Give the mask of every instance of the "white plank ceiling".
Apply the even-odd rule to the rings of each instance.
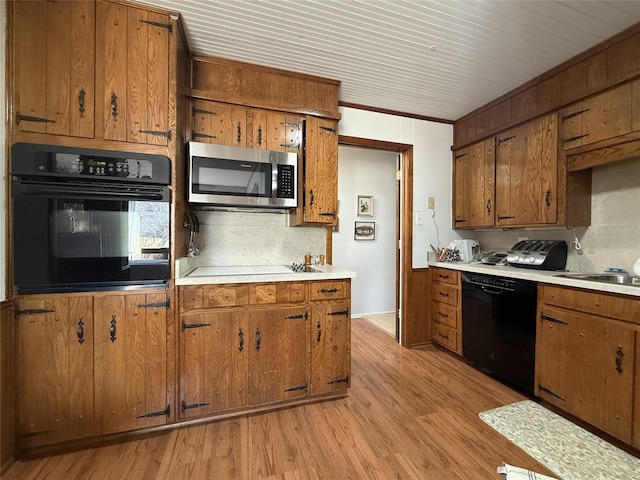
[[[407,0],[141,0],[145,3],[182,13],[191,52],[216,56],[329,78],[341,81],[340,101],[369,107],[449,120],[454,120],[640,21],[640,1],[541,0],[537,1]]]

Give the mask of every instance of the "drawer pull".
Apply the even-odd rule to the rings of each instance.
[[[78,341],[81,345],[85,342],[84,335],[84,325],[85,325],[81,317],[77,323],[77,335]]]
[[[443,338],[447,340],[450,338],[448,336],[443,334],[439,332],[438,331],[438,335]]]
[[[317,335],[316,340],[317,343],[320,343],[321,339],[322,332],[322,328],[320,322],[318,322],[316,327],[317,331]]]
[[[110,324],[109,332],[110,334],[110,340],[113,342],[111,343],[115,342],[116,338],[116,325],[117,321],[116,320],[115,315],[113,315]]]
[[[438,312],[438,315],[442,317],[447,318],[449,317],[448,314],[442,313],[443,312]]]
[[[439,276],[439,278],[445,279],[449,279],[450,277],[449,275],[441,274],[437,275]]]
[[[334,293],[338,292],[338,290],[337,288],[327,289],[324,288],[319,291],[322,293]]]
[[[449,296],[449,294],[445,292],[439,291],[438,293],[440,296],[447,297]]]

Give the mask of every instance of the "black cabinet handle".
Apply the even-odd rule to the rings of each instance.
[[[549,190],[548,189],[545,195],[545,203],[547,208],[549,208],[551,204],[551,191]]]
[[[487,214],[490,215],[491,213],[491,199],[488,199],[486,205]]]
[[[85,98],[86,92],[82,89],[81,89],[78,94],[78,109],[80,113],[80,117],[84,119],[85,107]]]
[[[258,128],[258,138],[257,143],[260,147],[262,144],[262,129],[260,125]]]
[[[317,333],[316,342],[319,343],[320,343],[321,339],[322,328],[320,322],[318,322],[317,325]]]
[[[255,337],[256,345],[255,347],[258,352],[260,349],[260,333],[259,329],[256,329]]]
[[[241,124],[240,121],[237,125],[237,143],[239,143],[241,142],[242,134]]]
[[[244,342],[243,333],[242,329],[239,329],[238,338],[239,336],[239,351],[243,351],[244,346]]]
[[[85,342],[84,335],[84,328],[83,330],[84,323],[81,317],[77,323],[77,335],[78,341],[81,345]]]
[[[314,196],[313,189],[312,189],[309,191],[310,197],[309,207],[313,207],[314,201]]]
[[[118,115],[118,107],[117,102],[118,98],[116,94],[112,91],[111,100],[111,116],[112,114],[114,120],[116,120]]]
[[[117,323],[115,315],[113,315],[110,323],[110,327],[109,331],[110,335],[110,340],[113,342],[111,343],[115,342],[116,338],[116,323]]]
[[[322,293],[334,293],[338,292],[338,289],[336,288],[328,289],[324,289],[324,288],[319,291]]]
[[[623,347],[619,345],[616,354],[615,365],[616,363],[616,371],[621,374],[623,370],[622,365],[622,359],[624,355],[622,348]]]

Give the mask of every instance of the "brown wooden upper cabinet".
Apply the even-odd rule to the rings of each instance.
[[[13,38],[14,78],[14,119],[17,132],[29,132],[68,136],[93,138],[94,134],[95,18],[95,1],[57,2],[39,0],[13,2],[13,29],[16,33]]]
[[[453,207],[454,228],[468,228],[493,226],[495,205],[494,196],[495,161],[495,138],[491,138],[454,152],[453,177],[454,177],[453,192],[454,203]]]
[[[198,99],[192,99],[192,139],[199,142],[231,146],[251,147],[248,137],[247,118],[247,108],[242,106]]]
[[[304,118],[299,116],[285,113],[258,109],[251,109],[248,114],[250,121],[251,128],[250,137],[250,145],[252,148],[295,153],[300,153],[302,149]]]
[[[640,118],[632,119],[633,111],[634,95],[639,98],[635,99],[636,105],[640,105],[640,82],[628,83],[595,96],[591,97],[560,111],[560,133],[562,148],[568,150],[629,133],[640,128]],[[635,114],[640,117],[640,112]]]
[[[305,134],[306,146],[304,156],[304,168],[302,173],[303,185],[303,209],[298,208],[298,219],[299,223],[335,225],[337,217],[337,190],[338,158],[338,122],[334,120],[322,119],[317,117],[307,116]]]
[[[25,132],[120,141],[166,146],[171,135],[169,124],[169,38],[173,30],[169,16],[122,4],[105,1],[57,1],[38,0],[13,2],[13,16],[14,106],[17,140]]]
[[[557,216],[558,176],[557,131],[557,114],[553,113],[526,123],[502,133],[496,137],[496,226],[514,226],[555,224]]]

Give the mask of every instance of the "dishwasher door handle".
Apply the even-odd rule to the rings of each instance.
[[[512,290],[503,289],[495,287],[481,286],[481,289],[485,292],[491,294],[499,295],[506,291],[510,291]]]

